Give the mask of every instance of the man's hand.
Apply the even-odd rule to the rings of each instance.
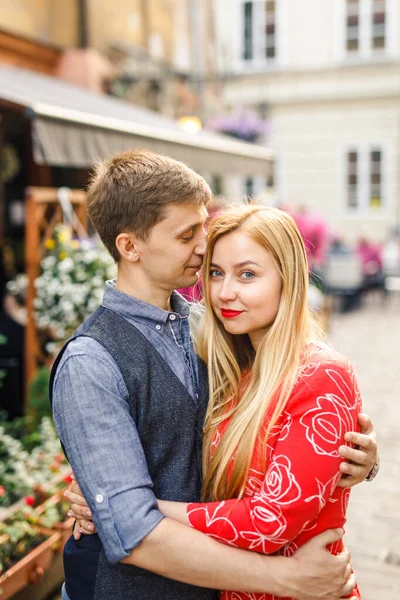
[[[64,493],[65,498],[70,505],[70,509],[68,512],[68,517],[74,517],[77,523],[74,529],[73,534],[75,540],[79,540],[82,534],[90,535],[96,532],[96,528],[92,520],[92,514],[82,493],[77,482],[73,481],[68,489]]]
[[[346,441],[352,443],[355,447],[340,446],[339,451],[340,456],[351,462],[341,462],[340,469],[343,475],[338,484],[339,487],[351,487],[364,481],[378,460],[378,451],[377,438],[370,417],[364,413],[360,413],[358,419],[361,433],[351,432],[345,434]]]
[[[335,556],[328,552],[325,547],[340,540],[344,534],[343,530],[328,530],[313,538],[305,544],[289,559],[284,559],[283,563],[277,561],[278,575],[281,584],[285,590],[285,596],[289,596],[299,600],[340,600],[348,596],[353,590],[355,586],[355,581],[350,562],[350,555],[347,549]],[[293,562],[288,570],[287,560]]]

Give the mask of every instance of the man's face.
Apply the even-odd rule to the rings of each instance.
[[[180,205],[168,205],[164,219],[153,227],[147,240],[138,242],[137,246],[140,253],[140,263],[144,273],[153,286],[169,291],[177,288],[188,287],[197,283],[206,245],[204,226],[207,215],[207,209],[202,205],[187,203]]]

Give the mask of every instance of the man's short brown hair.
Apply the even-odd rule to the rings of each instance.
[[[130,150],[118,154],[96,166],[88,188],[87,206],[88,214],[101,239],[115,261],[119,262],[120,256],[115,244],[116,237],[123,232],[133,232],[142,239],[146,239],[152,227],[164,218],[167,205],[187,203],[206,204],[212,197],[211,189],[203,178],[184,164],[170,158],[147,151]]]

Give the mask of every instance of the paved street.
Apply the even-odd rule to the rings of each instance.
[[[400,600],[400,297],[392,297],[384,307],[379,297],[369,297],[361,311],[344,315],[334,315],[331,322],[329,339],[337,349],[347,355],[354,365],[364,400],[364,410],[371,415],[379,438],[381,462],[381,469],[378,477],[373,483],[361,485],[354,489],[350,500],[346,539],[346,543],[352,554],[354,567],[364,600]]]

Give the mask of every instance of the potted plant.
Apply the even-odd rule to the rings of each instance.
[[[58,546],[61,537],[61,533],[38,528],[25,521],[0,522],[0,544],[2,549],[0,567],[0,600],[7,600],[20,590],[31,583],[39,583],[43,577],[45,571],[50,567],[53,555]]]

